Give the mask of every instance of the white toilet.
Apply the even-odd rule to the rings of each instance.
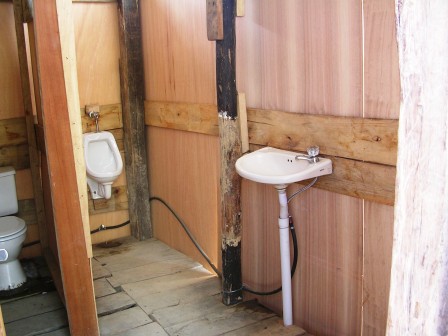
[[[108,199],[111,197],[111,188],[112,184],[118,177],[121,173],[123,168],[123,164],[121,156],[114,137],[111,132],[103,131],[102,132],[92,133],[84,133],[83,138],[84,153],[86,164],[87,178],[87,182],[93,199],[103,198]]]
[[[18,212],[18,205],[15,181],[15,170],[11,167],[0,167],[0,291],[10,290],[19,287],[26,282],[26,277],[18,259],[17,259],[21,250],[22,244],[25,239],[27,228],[24,220],[14,216],[8,216]]]

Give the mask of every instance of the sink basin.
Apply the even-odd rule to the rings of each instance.
[[[277,185],[284,185],[332,173],[332,163],[330,159],[320,158],[319,162],[311,163],[305,160],[296,160],[295,158],[299,153],[277,149],[270,147],[266,147],[245,155],[238,159],[236,163],[236,169],[239,175],[250,180],[261,183]]]

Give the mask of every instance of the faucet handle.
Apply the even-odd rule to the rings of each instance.
[[[319,155],[319,151],[320,151],[318,146],[311,146],[307,148],[307,152],[309,157],[317,157]]]

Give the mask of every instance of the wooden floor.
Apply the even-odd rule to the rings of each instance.
[[[224,306],[220,300],[220,280],[194,261],[155,239],[139,242],[131,238],[125,238],[120,246],[111,248],[94,248],[93,270],[96,300],[101,335],[125,335],[129,336],[152,335],[192,335],[196,336],[217,335],[307,335],[303,330],[295,326],[288,328],[283,327],[281,318],[265,308],[252,301],[231,307]],[[52,336],[69,335],[66,313],[55,291],[44,295],[37,295],[2,305],[8,336],[41,335]]]

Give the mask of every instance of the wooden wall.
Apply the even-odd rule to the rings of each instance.
[[[100,104],[102,109],[101,130],[110,130],[116,138],[120,149],[123,150],[122,140],[123,136],[121,115],[118,60],[119,56],[117,3],[73,3],[73,11],[76,40],[80,102],[81,107],[90,104]],[[13,165],[17,171],[16,179],[19,204],[19,216],[27,221],[28,231],[25,243],[39,240],[29,162],[22,96],[14,21],[13,7],[11,2],[0,2],[0,127],[2,135],[14,130],[14,139],[0,136],[0,166]],[[125,171],[113,185],[113,198],[109,201],[89,201],[90,223],[91,229],[95,229],[102,224],[109,226],[124,223],[128,218]],[[127,226],[116,230],[105,231],[92,235],[92,244],[130,235],[130,230]],[[40,244],[23,249],[22,258],[40,255]],[[86,117],[82,108],[80,112],[83,117],[83,132],[93,131],[93,122]]]
[[[248,107],[314,114],[375,118],[398,119],[399,97],[398,63],[395,38],[393,0],[284,1],[246,0],[245,17],[237,18],[237,77],[238,91],[246,93]],[[291,203],[291,212],[294,217],[299,236],[300,252],[298,271],[293,281],[295,323],[317,335],[358,335],[384,335],[386,323],[394,208],[314,188]],[[214,44],[207,41],[205,29],[205,3],[186,1],[159,1],[142,2],[142,19],[144,42],[146,100],[152,101],[185,102],[215,104],[215,85]],[[219,215],[217,196],[219,170],[217,139],[209,136],[148,126],[149,165],[152,194],[165,198],[186,221],[214,262],[217,262]],[[243,180],[243,275],[245,283],[260,290],[276,287],[280,283],[277,219],[278,210],[276,193],[273,188]],[[201,261],[188,239],[166,210],[159,205],[153,205],[154,232],[157,237]],[[281,310],[280,295],[259,300],[277,311]]]
[[[79,91],[81,109],[87,105],[97,104],[101,106],[100,115],[100,130],[107,130],[112,132],[122,153],[123,161],[123,140],[119,71],[119,53],[117,3],[91,3],[73,2],[73,9],[76,43]],[[113,197],[109,200],[89,201],[90,225],[91,229],[95,229],[102,224],[108,226],[120,224],[129,219],[126,191],[126,185],[125,170],[113,184]],[[130,235],[130,227],[126,226],[115,230],[105,231],[92,235],[92,244]],[[93,123],[83,115],[83,131],[94,131]]]
[[[31,175],[29,162],[25,120],[23,107],[17,46],[14,19],[13,7],[12,3],[0,2],[0,107],[0,166],[13,166],[16,171],[17,193],[19,204],[19,216],[26,221],[28,231],[25,243],[38,240],[39,236],[34,203],[34,198],[31,180]],[[22,250],[22,257],[28,257],[40,254],[40,245],[35,245]]]

